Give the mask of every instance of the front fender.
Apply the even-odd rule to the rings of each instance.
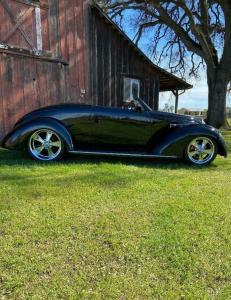
[[[154,148],[154,154],[164,156],[176,156],[183,159],[185,153],[185,149],[191,140],[199,136],[204,136],[212,138],[217,142],[218,150],[218,154],[223,155],[221,156],[227,157],[227,147],[225,142],[223,138],[219,132],[214,128],[210,126],[206,125],[196,125],[189,125],[180,127],[180,126],[173,127],[171,132],[159,143],[157,147]]]
[[[4,139],[2,143],[2,147],[9,149],[16,150],[23,149],[25,146],[26,142],[32,133],[36,131],[36,130],[43,129],[45,128],[50,129],[58,133],[63,140],[66,146],[68,151],[72,151],[74,149],[71,135],[67,128],[56,120],[55,119],[47,118],[39,118],[37,119],[32,121],[18,126],[11,131]]]

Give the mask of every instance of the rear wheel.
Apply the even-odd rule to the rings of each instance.
[[[212,139],[208,137],[198,137],[194,139],[187,145],[185,156],[188,162],[194,165],[203,166],[210,164],[216,157],[217,153],[217,146],[216,142]]]
[[[62,154],[63,156],[65,146],[63,141],[59,134],[52,130],[48,129],[41,129],[36,131],[29,137],[27,148],[30,155],[35,159],[41,161],[55,161],[61,158]]]

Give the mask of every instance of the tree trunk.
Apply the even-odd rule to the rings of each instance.
[[[227,126],[226,107],[227,88],[228,84],[228,80],[226,80],[224,72],[216,72],[212,75],[208,72],[207,77],[208,75],[208,88],[209,92],[208,99],[208,108],[207,123],[217,128],[224,127],[222,126]]]

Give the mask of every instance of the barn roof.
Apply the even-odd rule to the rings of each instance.
[[[182,90],[191,89],[193,86],[178,77],[154,64],[141,50],[119,27],[116,23],[111,20],[109,16],[105,13],[99,5],[95,4],[93,6],[97,11],[100,15],[101,17],[105,18],[105,21],[111,25],[129,44],[130,46],[134,47],[134,48],[138,54],[139,55],[147,62],[158,72],[160,79],[160,91]]]

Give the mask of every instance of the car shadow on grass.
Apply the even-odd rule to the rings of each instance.
[[[153,159],[143,158],[130,158],[112,157],[100,156],[70,155],[66,155],[61,161],[55,162],[38,162],[30,158],[25,152],[17,151],[11,151],[0,149],[0,166],[12,166],[16,167],[24,165],[22,166],[32,167],[37,166],[52,165],[57,166],[58,164],[63,165],[78,165],[86,164],[99,165],[104,163],[113,164],[120,164],[130,166],[134,166],[142,168],[169,169],[171,170],[177,169],[192,170],[194,169],[207,170],[208,168],[212,170],[217,168],[217,164],[215,163],[203,168],[195,166],[190,165],[181,160],[173,159],[169,159],[157,158]]]

